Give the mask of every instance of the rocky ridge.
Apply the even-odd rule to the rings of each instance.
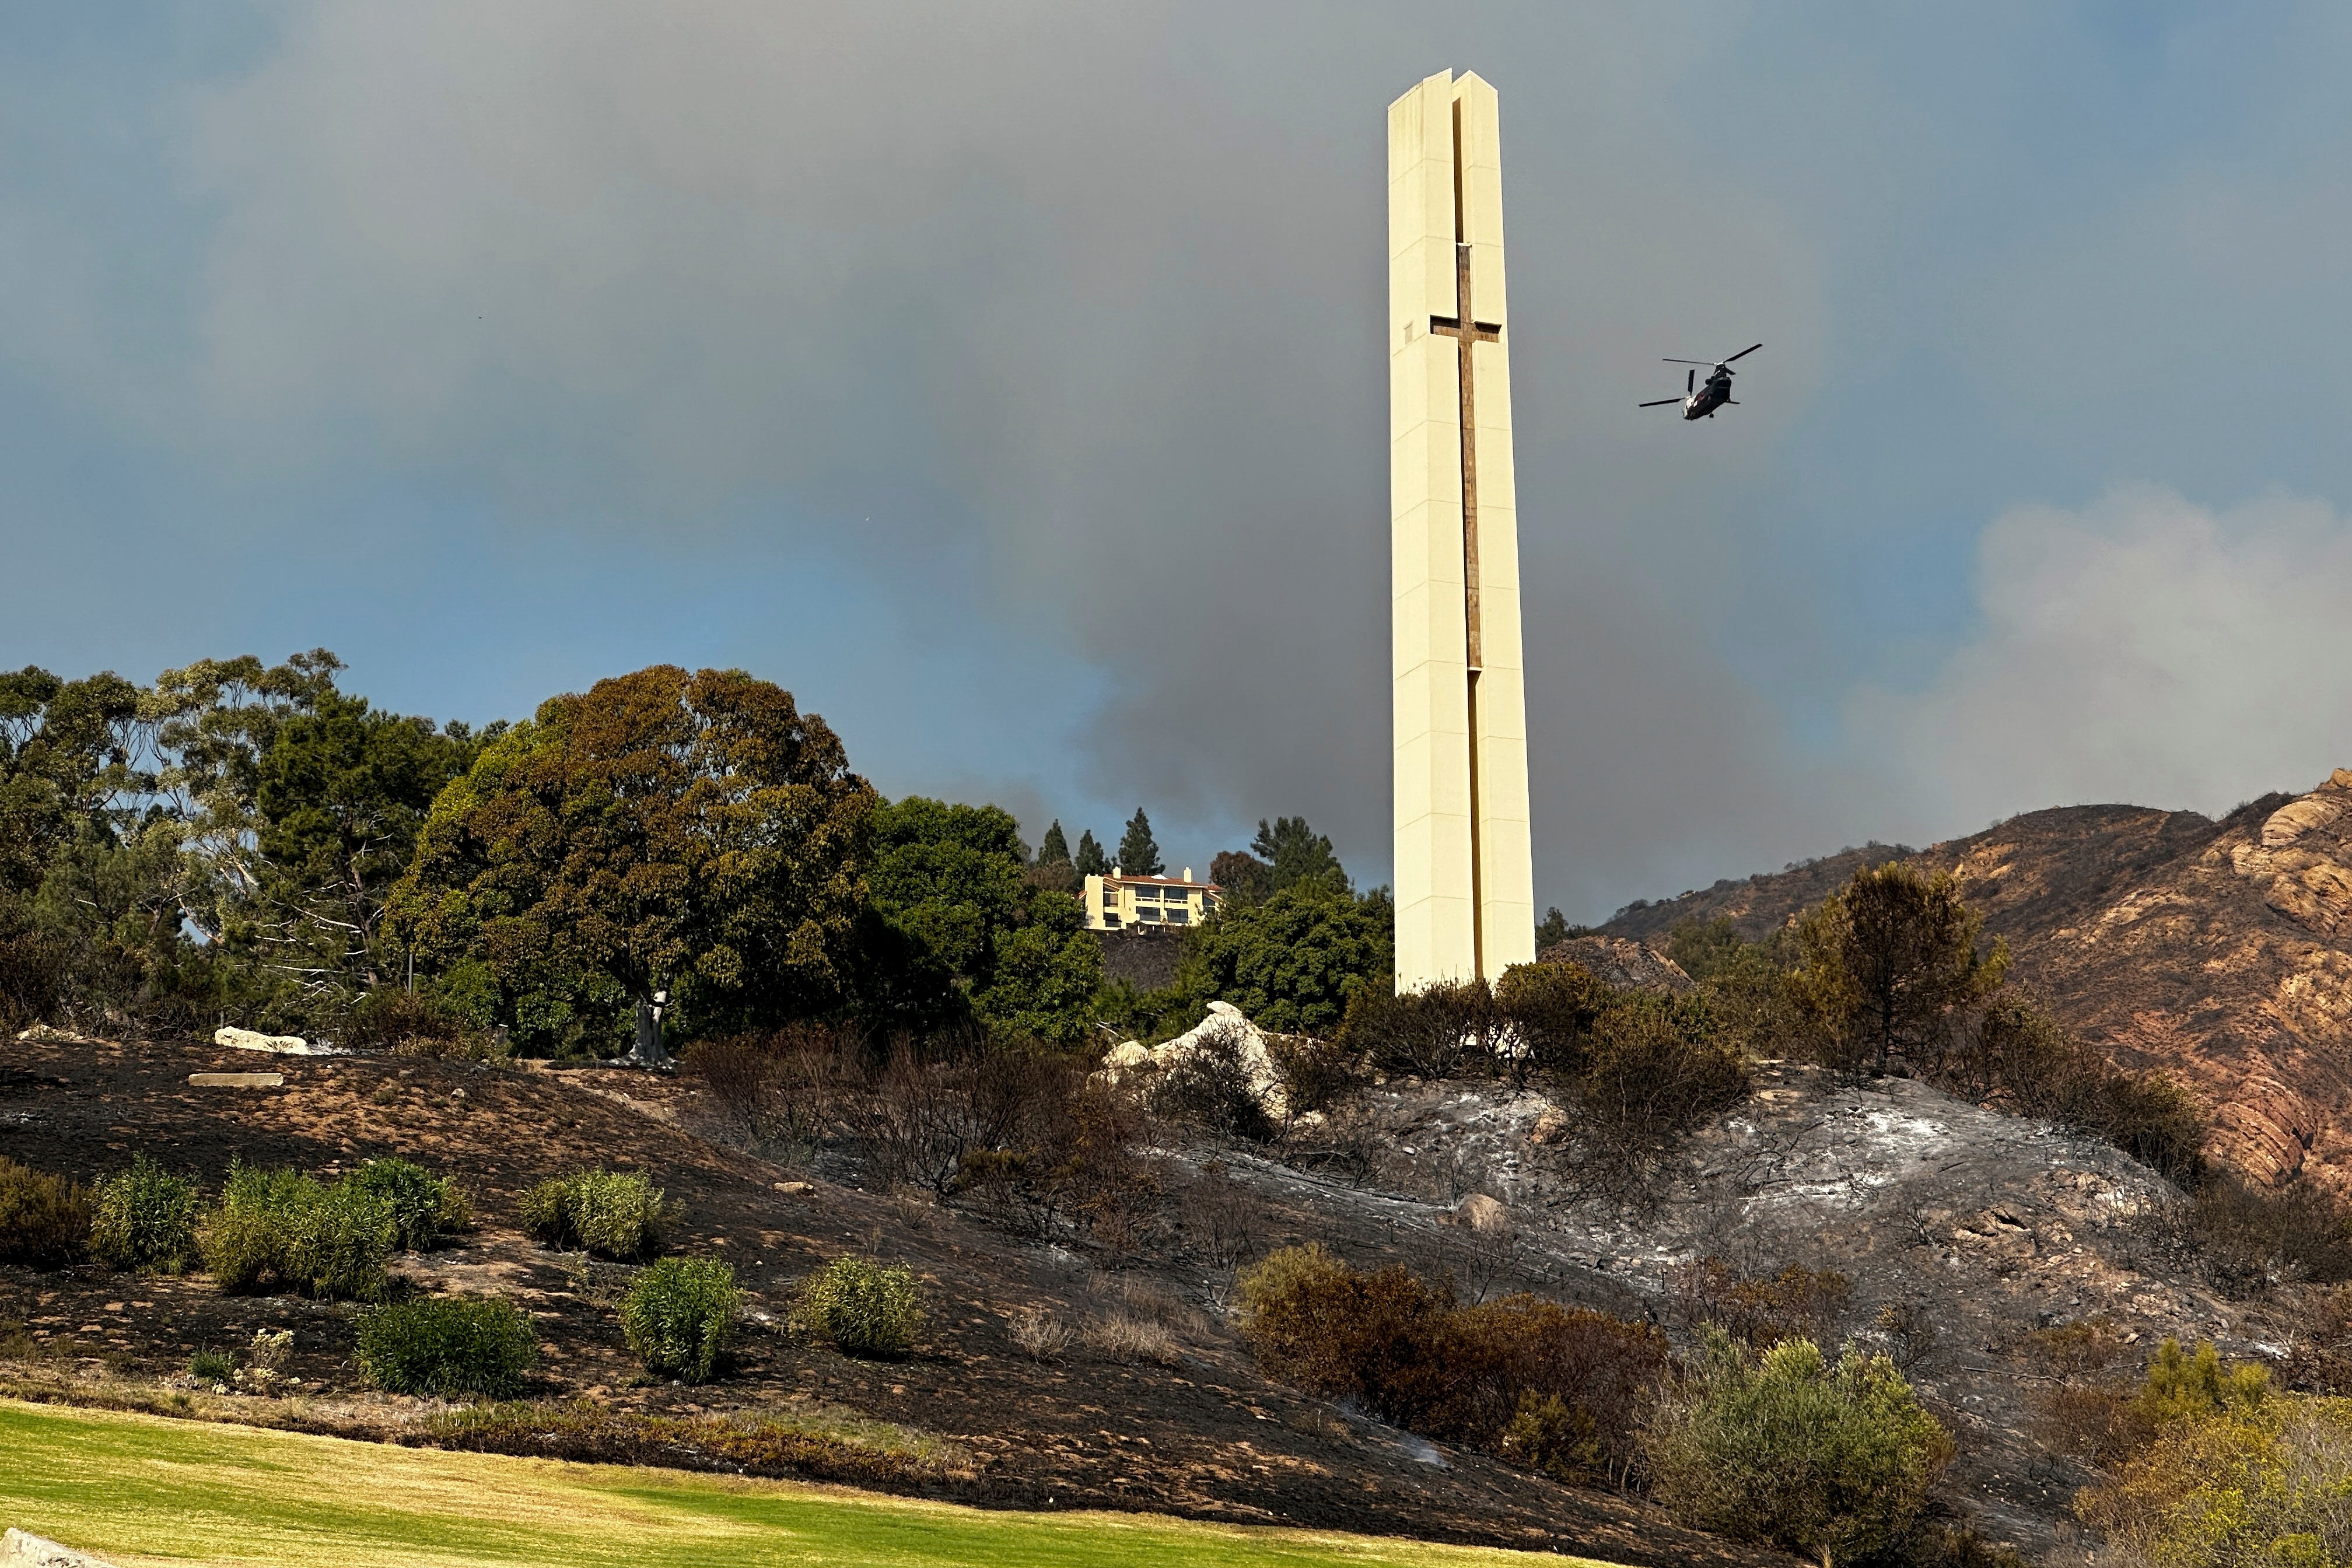
[[[2352,770],[2339,770],[2309,794],[2264,796],[2216,821],[2195,814],[2123,805],[2074,806],[2026,814],[1971,836],[1916,850],[1874,847],[1625,910],[1601,930],[1604,936],[1659,942],[1680,921],[1727,916],[1752,941],[1786,923],[1864,865],[1898,859],[1954,875],[1991,932],[2011,947],[2014,977],[2042,996],[2058,1018],[2127,1068],[2165,1070],[2202,1096],[2213,1121],[2208,1153],[2257,1181],[2277,1185],[2301,1175],[2352,1196]]]

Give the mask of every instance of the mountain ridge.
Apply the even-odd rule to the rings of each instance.
[[[1682,921],[1728,918],[1746,939],[1759,940],[1834,890],[1861,868],[1895,859],[1953,876],[1991,934],[2009,942],[2014,977],[2043,1000],[2057,1018],[2126,1068],[2165,1070],[2203,1098],[2211,1120],[2209,1155],[2271,1186],[2302,1177],[2352,1196],[2352,769],[2340,769],[2311,792],[2264,795],[2216,820],[2190,812],[2118,805],[2061,806],[2014,816],[1979,833],[1919,848],[1875,844],[1619,911],[1599,932],[1657,943]]]

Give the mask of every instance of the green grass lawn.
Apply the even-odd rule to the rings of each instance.
[[[471,1568],[496,1563],[573,1568],[754,1568],[773,1563],[919,1568],[1000,1564],[1023,1568],[1307,1568],[1321,1564],[1496,1568],[1534,1563],[1534,1555],[1297,1531],[1223,1527],[1137,1514],[996,1512],[807,1485],[388,1447],[242,1427],[0,1401],[0,1526],[15,1525],[121,1563]]]

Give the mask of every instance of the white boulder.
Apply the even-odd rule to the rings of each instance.
[[[1192,1030],[1158,1046],[1147,1048],[1136,1040],[1124,1041],[1107,1054],[1100,1077],[1112,1086],[1174,1068],[1205,1047],[1232,1042],[1247,1078],[1251,1091],[1268,1114],[1280,1120],[1286,1111],[1286,1096],[1263,1033],[1233,1005],[1214,1000],[1207,1005],[1208,1016]]]
[[[268,1035],[236,1026],[222,1026],[216,1030],[214,1038],[215,1044],[226,1047],[283,1054],[313,1055],[310,1045],[301,1037]]]
[[[1465,1197],[1448,1218],[1451,1223],[1483,1233],[1503,1232],[1511,1229],[1508,1210],[1500,1201],[1488,1194],[1474,1193]]]

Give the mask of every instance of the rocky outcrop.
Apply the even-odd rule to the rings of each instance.
[[[1569,939],[1541,951],[1540,962],[1575,963],[1586,969],[1605,984],[1619,990],[1640,990],[1678,994],[1696,990],[1695,981],[1673,961],[1642,942],[1605,935],[1591,935]]]
[[[2332,938],[2352,934],[2352,770],[2336,770],[2320,789],[2287,803],[2264,819],[2257,840],[2232,847],[2231,866],[2242,876],[2261,884],[2268,907],[2317,935]]]
[[[1216,1000],[1207,1004],[1207,1016],[1190,1032],[1150,1048],[1134,1040],[1124,1041],[1106,1055],[1100,1074],[1112,1087],[1135,1083],[1181,1063],[1202,1049],[1228,1043],[1234,1047],[1255,1098],[1271,1117],[1281,1118],[1286,1110],[1286,1094],[1267,1046],[1267,1037],[1231,1004]]]
[[[2039,994],[2060,1019],[2127,1068],[2165,1070],[2205,1100],[2212,1128],[2209,1155],[2272,1184],[2305,1175],[2352,1197],[2352,770],[2339,770],[2308,794],[2264,797],[2217,821],[2194,814],[2126,806],[2081,806],[2027,814],[1969,837],[1919,850],[1855,852],[1626,910],[1603,933],[1638,942],[1656,940],[1683,920],[1727,916],[1753,941],[1832,890],[1823,870],[1895,858],[1957,876],[1968,899],[2014,953],[2012,975]]]

